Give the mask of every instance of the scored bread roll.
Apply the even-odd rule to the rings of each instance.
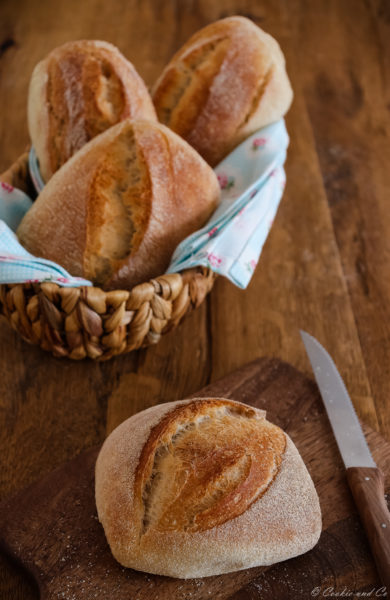
[[[182,239],[203,226],[218,204],[220,191],[217,179],[213,171],[191,146],[170,130],[157,122],[124,120],[89,142],[54,174],[20,224],[17,234],[22,245],[33,254],[59,263],[74,276],[84,277],[105,288],[129,288],[164,273],[175,248]]]
[[[194,34],[173,57],[154,86],[152,95],[159,119],[189,142],[205,159],[211,166],[215,166],[237,145],[256,130],[281,118],[287,111],[291,103],[293,94],[285,68],[284,56],[276,40],[263,31],[248,19],[236,16],[223,19],[211,24]]]
[[[293,442],[281,429],[266,420],[265,412],[231,400],[212,398],[187,400],[157,405],[131,417],[114,430],[105,441],[97,459],[95,473],[95,491],[98,516],[114,557],[124,566],[156,574],[182,578],[204,577],[261,565],[269,565],[298,555],[311,549],[317,543],[321,530],[321,515],[318,498],[311,478]]]
[[[78,150],[91,139],[125,118],[157,120],[152,101],[145,85],[133,66],[120,52],[116,47],[107,42],[90,40],[70,41],[55,49],[43,60],[36,65],[30,81],[28,100],[28,124],[31,140],[38,158],[42,177],[46,181]]]

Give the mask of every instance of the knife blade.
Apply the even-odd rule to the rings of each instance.
[[[300,331],[301,336],[312,367],[317,384],[341,455],[346,468],[347,481],[353,496],[372,551],[380,578],[390,594],[390,516],[384,496],[384,477],[382,472],[376,465],[372,457],[359,421],[345,385],[331,357],[322,345],[312,336],[304,331]]]
[[[314,374],[319,389],[343,460],[346,468],[353,467],[376,467],[352,403],[344,383],[331,357],[318,341],[306,332],[301,331],[301,336],[307,352]]]

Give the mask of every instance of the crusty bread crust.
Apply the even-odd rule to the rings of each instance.
[[[126,118],[157,120],[152,101],[145,85],[133,66],[113,45],[102,41],[82,40],[69,42],[55,49],[42,61],[35,66],[30,82],[28,101],[28,123],[31,140],[39,160],[41,173],[45,182],[78,150],[87,142],[113,125]]]
[[[217,179],[213,171],[191,146],[170,130],[157,122],[124,120],[90,141],[54,174],[20,224],[17,233],[22,244],[33,254],[59,263],[73,275],[84,277],[105,288],[130,288],[165,272],[174,249],[183,238],[203,226],[218,204],[220,191]]]
[[[157,574],[183,578],[211,576],[255,566],[272,564],[306,552],[317,543],[321,530],[321,515],[318,498],[313,483],[299,454],[292,441],[281,429],[266,421],[264,412],[230,400],[212,398],[181,401],[158,405],[135,415],[120,425],[105,441],[96,462],[96,500],[98,515],[115,558],[125,566]]]
[[[230,151],[253,132],[279,119],[287,112],[292,100],[292,89],[286,73],[284,56],[276,40],[244,17],[230,17],[211,24],[194,34],[173,57],[156,83],[152,93],[159,120],[183,137],[213,166],[222,160]]]

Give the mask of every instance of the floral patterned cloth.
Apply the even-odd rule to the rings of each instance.
[[[172,273],[200,265],[206,266],[229,279],[240,288],[246,288],[252,276],[278,207],[285,184],[284,164],[289,140],[284,119],[260,130],[248,138],[221,162],[215,169],[221,188],[221,203],[206,225],[200,230],[183,240],[175,250],[167,272]],[[20,244],[11,229],[15,230],[26,211],[31,207],[31,200],[21,191],[0,182],[0,283],[36,282],[51,281],[63,286],[93,285],[89,281],[71,276],[60,266],[50,261],[32,256]],[[35,153],[32,148],[29,157],[30,174],[38,193],[44,185],[41,177]]]
[[[277,210],[285,185],[284,164],[289,140],[284,121],[281,120],[260,130],[248,138],[223,160],[215,169],[221,188],[221,204],[204,227],[181,242],[174,252],[168,272],[176,272],[199,265],[208,266],[214,271],[226,277],[240,288],[246,288],[252,276]]]

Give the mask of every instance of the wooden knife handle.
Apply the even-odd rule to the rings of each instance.
[[[356,467],[347,468],[347,479],[351,491],[367,536],[382,583],[386,586],[388,594],[390,595],[390,514],[388,510],[384,495],[384,479],[383,474],[380,469],[376,468]]]

